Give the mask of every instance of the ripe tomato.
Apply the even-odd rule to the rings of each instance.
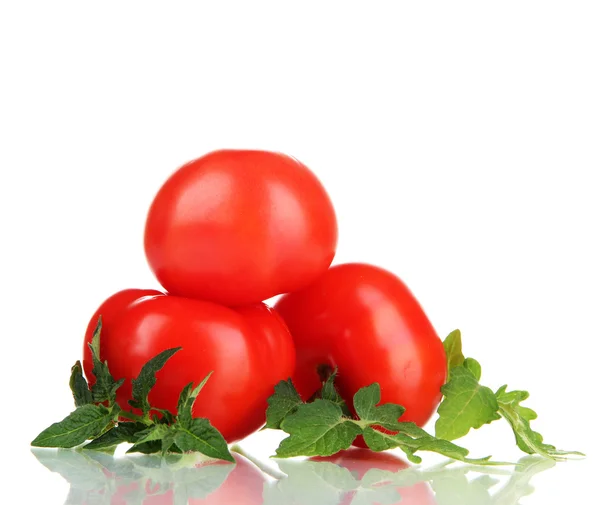
[[[321,461],[330,462],[347,469],[353,474],[356,479],[362,479],[367,472],[371,469],[378,469],[395,473],[410,468],[409,464],[400,458],[390,453],[378,453],[364,449],[354,448],[349,450],[339,452],[335,455],[327,457],[315,457],[310,459],[314,461]],[[426,482],[421,482],[408,487],[400,487],[396,489],[400,495],[401,499],[394,503],[405,505],[434,505],[437,503],[433,493]],[[356,491],[349,491],[343,498],[339,505],[348,505],[352,503],[356,495]]]
[[[208,300],[230,306],[256,303],[281,293],[294,291],[310,284],[326,271],[334,257],[337,240],[337,225],[333,207],[324,188],[308,168],[294,158],[278,153],[259,151],[222,150],[210,153],[181,167],[162,186],[150,207],[145,228],[145,250],[151,268],[165,289],[175,295]]]
[[[193,416],[208,418],[229,443],[243,438],[257,429],[264,423],[267,400],[277,382],[287,378],[293,373],[295,358],[293,342],[284,323],[271,309],[262,304],[245,307],[238,311],[213,303],[161,294],[147,296],[148,292],[143,290],[128,290],[112,296],[99,308],[89,325],[84,342],[90,343],[98,314],[103,316],[100,352],[102,361],[106,360],[113,377],[126,380],[117,393],[117,401],[123,409],[130,410],[128,403],[132,395],[131,379],[137,377],[143,365],[154,356],[166,349],[181,346],[182,350],[175,354],[157,374],[157,382],[149,397],[151,405],[176,413],[177,401],[182,388],[190,382],[199,383],[210,371],[214,372],[194,406]],[[83,366],[88,380],[93,383],[91,352],[85,344]]]
[[[333,267],[315,283],[303,290],[283,296],[275,307],[288,326],[296,344],[297,362],[293,381],[302,397],[306,400],[321,386],[320,373],[337,367],[339,371],[337,383],[342,396],[351,407],[353,395],[362,387],[378,382],[381,387],[382,403],[390,402],[402,405],[406,408],[402,421],[412,421],[421,426],[429,419],[441,399],[440,389],[446,378],[446,357],[442,343],[416,299],[399,278],[380,268],[364,264],[344,264]]]

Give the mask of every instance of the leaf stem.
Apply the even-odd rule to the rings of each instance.
[[[141,416],[129,411],[121,411],[117,414],[119,418],[123,418],[129,420],[129,421],[140,422],[146,425],[150,425],[154,424],[151,419],[150,419],[145,416]]]

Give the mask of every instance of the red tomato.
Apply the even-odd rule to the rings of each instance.
[[[354,448],[346,451],[342,451],[335,455],[327,457],[319,457],[311,458],[311,460],[331,462],[347,469],[353,474],[356,479],[362,479],[369,469],[378,469],[396,473],[397,472],[410,468],[409,464],[400,458],[390,453],[377,453],[364,449]],[[436,501],[432,491],[427,483],[421,482],[408,487],[400,487],[397,489],[401,499],[395,503],[405,505],[435,505]],[[356,493],[354,490],[346,494],[339,505],[348,505],[352,503]]]
[[[402,421],[412,421],[421,426],[427,422],[441,399],[440,389],[446,379],[446,358],[443,345],[416,299],[399,278],[380,268],[364,264],[343,264],[332,268],[314,284],[303,290],[283,296],[275,307],[287,324],[296,344],[297,362],[293,381],[302,397],[307,400],[321,385],[319,373],[337,367],[339,371],[337,383],[342,396],[351,407],[353,395],[361,388],[376,382],[380,383],[382,403],[390,402],[402,405],[406,408]]]
[[[162,186],[150,207],[145,228],[145,250],[151,268],[160,282],[171,294],[213,301],[230,306],[235,306],[259,302],[281,293],[293,291],[307,286],[326,271],[334,257],[337,239],[337,225],[333,207],[325,190],[313,173],[299,161],[283,154],[263,151],[222,150],[210,153],[181,167]]]
[[[110,297],[98,310],[90,323],[85,338],[86,343],[91,341],[98,314],[104,316],[100,350],[101,359],[107,361],[112,374],[116,379],[124,378],[125,382],[117,392],[117,400],[122,409],[130,410],[128,403],[132,393],[131,379],[137,377],[143,365],[150,359],[168,348],[182,347],[157,374],[157,383],[148,397],[152,406],[176,413],[177,401],[182,388],[190,382],[199,383],[210,371],[214,372],[194,406],[193,416],[208,418],[229,442],[244,438],[264,424],[267,397],[272,395],[274,384],[292,375],[295,361],[293,342],[283,321],[263,304],[245,307],[238,311],[213,303],[161,294],[136,298],[132,289]],[[91,353],[85,345],[83,366],[89,381],[93,383]],[[123,302],[122,309],[118,309],[118,301]],[[148,294],[140,289],[139,294]]]

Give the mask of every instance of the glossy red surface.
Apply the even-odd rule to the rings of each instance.
[[[231,306],[260,302],[275,295],[305,287],[326,271],[334,257],[337,240],[337,225],[333,206],[324,188],[312,172],[297,160],[284,154],[261,151],[220,150],[210,153],[181,167],[161,187],[149,210],[145,233],[145,249],[150,266],[161,284],[172,294],[208,300]]]
[[[332,368],[338,367],[337,385],[346,402],[351,405],[353,396],[359,388],[378,382],[381,387],[382,403],[391,402],[403,405],[407,409],[402,419],[422,425],[430,418],[441,398],[440,389],[446,378],[446,358],[442,343],[417,300],[398,277],[380,268],[364,264],[344,264],[333,267],[316,282],[306,289],[283,296],[275,307],[286,323],[295,341],[297,354],[296,372],[293,377],[294,383],[304,399],[308,399],[320,386],[319,367],[324,364]]]
[[[101,339],[101,359],[106,360],[114,377],[127,379],[117,393],[117,401],[122,408],[129,410],[128,401],[131,397],[131,379],[137,377],[143,365],[150,359],[167,348],[182,347],[157,374],[157,382],[149,396],[151,405],[176,413],[177,401],[182,388],[190,382],[199,383],[210,371],[214,372],[198,399],[193,410],[194,417],[207,417],[229,442],[241,439],[259,428],[264,423],[266,402],[277,382],[292,375],[295,358],[293,342],[287,329],[278,316],[263,304],[247,307],[240,312],[217,304],[167,295],[146,296],[132,302],[123,294],[108,300],[108,311],[102,305],[96,313],[106,314]],[[89,350],[85,349],[83,366],[88,379],[93,382],[91,357]],[[113,307],[115,299],[126,301],[126,306],[120,312]],[[94,324],[90,324],[85,340],[91,341]]]

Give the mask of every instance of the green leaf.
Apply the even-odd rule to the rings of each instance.
[[[207,456],[232,462],[235,461],[228,448],[225,440],[219,431],[211,425],[207,419],[199,418],[193,418],[188,427],[176,426],[175,442],[180,449],[184,452],[191,451],[197,451]]]
[[[353,401],[356,412],[360,418],[361,424],[368,425],[378,425],[389,430],[396,430],[400,424],[398,420],[404,414],[405,410],[402,406],[389,403],[379,406],[377,406],[381,399],[380,386],[377,382],[367,387],[361,388],[354,396]]]
[[[198,385],[197,387],[193,389],[193,383],[190,383],[184,387],[180,395],[178,403],[178,410],[177,419],[178,423],[185,427],[189,426],[192,420],[192,410],[197,397],[200,392],[206,384],[213,372],[211,371]]]
[[[447,358],[448,373],[453,367],[461,366],[465,360],[462,350],[461,332],[457,329],[450,333],[446,338],[443,343]]]
[[[78,446],[86,441],[99,435],[113,419],[113,413],[105,407],[101,405],[88,404],[79,407],[60,422],[53,424],[42,432],[32,441],[31,445],[37,447],[51,447],[70,448]]]
[[[137,439],[136,435],[148,428],[145,424],[137,422],[124,422],[119,424],[84,446],[83,448],[87,450],[102,450],[116,446],[122,443],[135,443]]]
[[[111,406],[115,402],[117,389],[124,383],[124,379],[115,381],[109,370],[107,363],[101,361],[100,346],[100,341],[102,326],[102,319],[100,316],[93,335],[92,342],[88,344],[92,354],[93,366],[92,372],[97,379],[91,389],[92,396],[94,402],[99,403],[108,401]]]
[[[347,417],[351,417],[351,413],[350,410],[335,386],[335,381],[337,377],[337,368],[327,379],[323,384],[319,394],[320,398],[330,401],[338,405],[342,410],[343,414]]]
[[[399,431],[395,434],[384,433],[369,427],[364,430],[364,438],[365,442],[371,450],[378,451],[383,451],[388,449],[399,448],[404,451],[409,460],[417,464],[421,462],[421,458],[414,454],[418,451],[425,451],[434,452],[459,461],[476,464],[488,464],[490,457],[475,459],[467,458],[468,450],[451,442],[434,437],[413,423],[404,422],[399,424]]]
[[[147,454],[151,454],[160,452],[164,455],[169,451],[179,452],[178,448],[174,446],[174,442],[176,430],[176,426],[169,426],[165,424],[154,424],[141,431],[137,432],[134,436],[134,445],[127,451],[128,453],[139,452]]]
[[[157,424],[149,427],[137,433],[135,437],[135,443],[140,444],[153,441],[162,440],[166,434],[170,432],[170,427],[166,425],[162,424]]]
[[[521,406],[520,403],[529,397],[528,391],[517,391],[506,392],[507,386],[505,385],[497,391],[496,396],[499,406],[499,412],[509,423],[513,430],[518,447],[523,451],[529,454],[538,454],[546,458],[550,458],[556,460],[562,460],[571,455],[584,456],[583,453],[575,451],[566,451],[558,450],[555,446],[544,443],[542,435],[531,428],[529,422],[537,418],[537,414],[531,409]]]
[[[69,383],[73,396],[76,408],[93,402],[92,394],[86,380],[83,376],[81,362],[77,361],[71,370],[70,382]]]
[[[342,410],[338,405],[323,399],[318,399],[311,403],[298,406],[296,412],[286,416],[280,427],[291,436],[282,441],[276,452],[278,457],[309,456],[328,456],[350,447],[355,438],[362,433],[362,429],[353,421],[343,417]]]
[[[479,381],[481,377],[481,366],[478,361],[473,358],[468,357],[464,361],[463,366],[472,373],[476,380]]]
[[[438,409],[439,417],[435,426],[436,437],[448,440],[454,440],[467,434],[471,428],[479,428],[483,425],[500,418],[498,414],[498,403],[492,390],[479,384],[473,373],[466,368],[458,366],[452,369],[450,373],[450,380],[442,388],[444,398]]]
[[[290,378],[286,381],[280,381],[275,387],[275,393],[268,398],[268,407],[266,413],[266,428],[280,429],[282,421],[290,414],[294,413],[299,406],[304,404],[293,384]]]
[[[133,453],[152,454],[161,453],[162,449],[162,443],[160,440],[156,440],[134,445],[129,449],[128,448],[127,453]]]
[[[176,352],[182,349],[180,346],[176,348],[167,349],[151,359],[143,366],[137,378],[132,380],[132,394],[133,400],[129,403],[136,408],[141,409],[144,414],[148,413],[150,409],[148,398],[149,393],[156,383],[156,374]]]
[[[174,446],[175,442],[176,430],[171,429],[164,435],[161,441],[161,452],[164,457]]]

